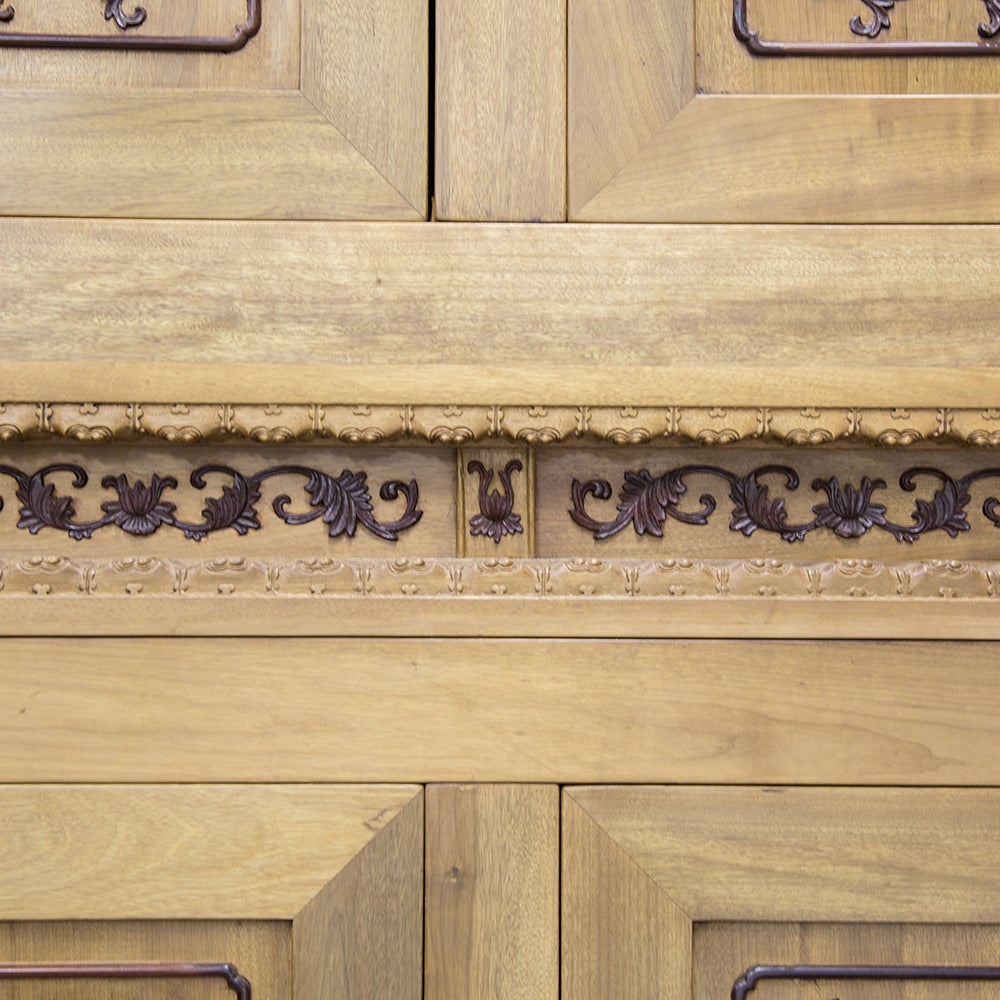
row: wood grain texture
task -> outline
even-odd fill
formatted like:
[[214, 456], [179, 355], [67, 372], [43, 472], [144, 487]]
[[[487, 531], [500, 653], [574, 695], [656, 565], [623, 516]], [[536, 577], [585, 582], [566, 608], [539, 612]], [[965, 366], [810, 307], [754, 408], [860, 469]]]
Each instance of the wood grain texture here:
[[388, 809], [370, 821], [378, 833], [345, 868], [308, 903], [293, 920], [294, 996], [300, 1000], [333, 1000], [344, 996], [357, 1000], [382, 1000], [388, 996], [402, 1000], [419, 1000], [422, 995], [423, 836], [424, 830], [423, 793], [417, 793], [397, 814]]
[[987, 785], [1000, 783], [997, 746], [1000, 712], [994, 646], [989, 643], [714, 642], [358, 640], [46, 640], [5, 640], [0, 715], [0, 778], [12, 781], [496, 781], [885, 783], [903, 785]]
[[[295, 786], [45, 786], [14, 785], [0, 788], [0, 833], [7, 848], [0, 858], [0, 909], [9, 920], [200, 919], [291, 919], [364, 848], [371, 838], [419, 793], [414, 787], [326, 788]], [[118, 724], [108, 719], [106, 733], [115, 740]], [[229, 700], [222, 713], [235, 710]]]
[[557, 786], [430, 785], [427, 790], [425, 997], [430, 1000], [556, 1000], [559, 996], [559, 794]]
[[565, 219], [566, 53], [566, 9], [563, 0], [535, 0], [530, 5], [511, 0], [440, 0], [437, 4], [435, 196], [438, 219], [455, 221], [561, 221]]
[[[923, 924], [873, 923], [844, 924], [802, 923], [704, 922], [695, 927], [693, 946], [693, 976], [691, 992], [692, 1000], [716, 1000], [730, 992], [736, 977], [765, 958], [769, 964], [992, 966], [1000, 943], [1000, 928], [995, 924], [937, 924], [932, 910]], [[953, 982], [884, 981], [873, 980], [828, 980], [819, 987], [825, 995], [850, 1000], [985, 1000], [996, 994], [995, 982]], [[769, 1000], [814, 1000], [818, 994], [816, 981], [771, 981], [757, 986]]]
[[[235, 68], [217, 80], [180, 75], [175, 86], [169, 84], [180, 63], [169, 55], [149, 54], [136, 65], [150, 73], [119, 90], [109, 84], [103, 91], [72, 77], [33, 85], [30, 65], [24, 67], [25, 79], [4, 91], [4, 128], [0, 140], [0, 172], [14, 180], [0, 194], [0, 214], [40, 216], [263, 219], [422, 219], [426, 216], [427, 139], [427, 4], [359, 4], [349, 0], [305, 0], [295, 3], [278, 10], [284, 29], [274, 43], [280, 50], [269, 61], [292, 63], [275, 74], [255, 68], [262, 47], [270, 44], [271, 28], [247, 47], [257, 57], [209, 57]], [[298, 90], [300, 33], [302, 90]], [[323, 53], [336, 51], [335, 67]]]
[[562, 996], [567, 1000], [603, 1000], [614, 995], [644, 1000], [690, 1000], [692, 968], [691, 955], [692, 921], [567, 793], [563, 797], [562, 916]]
[[[838, 222], [997, 222], [1000, 216], [994, 140], [1000, 105], [993, 96], [969, 96], [995, 90], [989, 68], [942, 60], [880, 60], [767, 59], [751, 57], [732, 34], [732, 3], [721, 0], [696, 5], [684, 0], [660, 11], [651, 2], [572, 0], [569, 5], [569, 219], [594, 222]], [[770, 4], [767, 13], [790, 11], [790, 5]], [[906, 10], [896, 10], [895, 19], [905, 26]]]
[[574, 788], [567, 793], [692, 920], [825, 921], [975, 923], [995, 921], [1000, 875], [1000, 794], [995, 789], [795, 788]]
[[[1000, 229], [976, 227], [729, 227], [455, 226], [77, 222], [10, 219], [0, 222], [6, 273], [0, 328], [17, 333], [6, 340], [0, 395], [7, 402], [44, 399], [174, 402], [459, 403], [482, 399], [521, 406], [573, 405], [993, 407], [1000, 389], [991, 260], [1000, 250]], [[120, 275], [132, 273], [141, 260], [143, 279], [120, 296]]]
[[[58, 921], [41, 919], [0, 924], [0, 962], [36, 964], [59, 963], [146, 963], [151, 962], [233, 964], [251, 983], [255, 995], [281, 1000], [291, 1000], [292, 975], [289, 925], [286, 921], [160, 920]], [[102, 980], [5, 981], [0, 987], [4, 1000], [133, 1000], [137, 995], [152, 1000], [233, 1000], [232, 992], [223, 979]]]
[[422, 219], [427, 214], [428, 175], [429, 3], [425, 0], [307, 0], [303, 8], [301, 92], [391, 185]]

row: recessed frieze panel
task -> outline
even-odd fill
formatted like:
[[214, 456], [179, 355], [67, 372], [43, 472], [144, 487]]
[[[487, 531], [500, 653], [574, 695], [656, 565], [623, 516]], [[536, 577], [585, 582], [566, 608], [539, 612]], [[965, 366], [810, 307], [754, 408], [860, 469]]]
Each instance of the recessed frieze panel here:
[[243, 48], [260, 30], [262, 22], [262, 0], [218, 0], [212, 3], [196, 0], [151, 0], [141, 6], [129, 0], [92, 0], [83, 4], [77, 0], [18, 0], [0, 4], [0, 47], [75, 49], [120, 49], [230, 53]]
[[932, 0], [840, 0], [828, 3], [816, 3], [811, 0], [733, 0], [733, 23], [735, 34], [753, 54], [768, 56], [798, 55], [803, 56], [942, 55], [1000, 55], [1000, 2], [996, 0], [952, 0], [943, 3]]

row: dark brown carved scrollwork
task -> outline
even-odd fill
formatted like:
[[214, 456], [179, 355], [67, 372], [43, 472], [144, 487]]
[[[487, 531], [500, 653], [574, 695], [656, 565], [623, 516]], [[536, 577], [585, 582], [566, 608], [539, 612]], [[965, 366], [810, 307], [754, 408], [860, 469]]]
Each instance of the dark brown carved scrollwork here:
[[994, 38], [1000, 31], [1000, 0], [983, 0], [990, 19], [988, 23], [981, 23], [978, 27], [978, 32], [981, 37], [988, 39]]
[[[702, 509], [689, 513], [678, 508], [687, 490], [685, 478], [698, 474], [719, 477], [729, 484], [729, 497], [734, 504], [729, 528], [748, 537], [758, 530], [775, 533], [788, 542], [800, 541], [823, 526], [844, 539], [859, 538], [876, 528], [891, 534], [897, 541], [911, 543], [924, 534], [941, 529], [953, 538], [971, 529], [966, 509], [970, 501], [969, 486], [979, 480], [1000, 476], [1000, 469], [984, 469], [956, 479], [935, 468], [917, 467], [903, 473], [898, 483], [904, 492], [915, 492], [919, 478], [937, 479], [941, 484], [930, 500], [916, 499], [911, 525], [900, 525], [886, 519], [886, 506], [873, 501], [873, 494], [887, 487], [885, 480], [864, 477], [859, 486], [841, 485], [836, 477], [813, 480], [812, 489], [826, 494], [826, 501], [812, 506], [813, 520], [789, 525], [784, 498], [772, 498], [762, 477], [781, 477], [787, 490], [797, 490], [800, 478], [793, 469], [783, 466], [763, 466], [742, 477], [718, 466], [691, 466], [670, 470], [655, 478], [645, 469], [626, 472], [615, 519], [606, 522], [596, 521], [586, 511], [587, 495], [603, 501], [612, 497], [612, 486], [604, 480], [573, 481], [571, 519], [601, 540], [614, 536], [631, 524], [637, 534], [661, 537], [667, 517], [692, 525], [705, 525], [717, 507], [716, 497], [707, 493], [698, 498]], [[1000, 499], [992, 497], [983, 504], [983, 515], [996, 527], [1000, 527]]]
[[512, 482], [512, 473], [522, 471], [523, 467], [519, 459], [509, 461], [498, 477], [503, 488], [503, 493], [496, 489], [489, 491], [494, 475], [494, 470], [488, 469], [480, 461], [470, 461], [467, 466], [467, 472], [478, 474], [479, 480], [478, 497], [481, 511], [470, 519], [470, 535], [491, 537], [495, 543], [499, 544], [503, 536], [523, 533], [523, 528], [520, 516], [512, 513], [514, 501]]
[[223, 486], [221, 497], [206, 497], [201, 522], [191, 522], [176, 518], [176, 504], [162, 498], [165, 490], [179, 487], [175, 477], [153, 475], [148, 486], [140, 480], [130, 485], [127, 475], [105, 476], [101, 486], [115, 491], [115, 498], [101, 503], [102, 518], [77, 522], [73, 497], [59, 495], [48, 477], [57, 472], [72, 474], [74, 488], [83, 489], [90, 478], [82, 467], [58, 462], [30, 474], [10, 466], [0, 466], [0, 473], [14, 479], [18, 484], [16, 495], [21, 504], [17, 527], [35, 534], [47, 527], [63, 531], [76, 541], [90, 538], [94, 532], [112, 525], [133, 536], [151, 535], [164, 525], [182, 531], [186, 538], [199, 542], [211, 533], [231, 528], [241, 536], [261, 527], [256, 505], [261, 497], [260, 486], [266, 480], [280, 476], [304, 476], [311, 510], [297, 514], [288, 510], [292, 498], [285, 493], [276, 498], [271, 507], [286, 524], [301, 525], [323, 518], [329, 537], [354, 536], [359, 525], [378, 537], [395, 542], [400, 532], [415, 525], [423, 514], [418, 508], [418, 483], [390, 481], [381, 486], [380, 497], [387, 502], [403, 497], [407, 503], [402, 517], [386, 524], [375, 519], [366, 473], [344, 470], [337, 478], [309, 467], [291, 465], [272, 467], [247, 476], [226, 465], [205, 465], [191, 472], [191, 485], [200, 490], [206, 488], [206, 475], [219, 474], [229, 477], [232, 483]]
[[891, 27], [890, 12], [900, 0], [860, 0], [871, 12], [871, 20], [866, 21], [858, 14], [849, 21], [850, 32], [865, 41], [784, 41], [763, 38], [751, 25], [748, 10], [749, 0], [733, 0], [733, 29], [736, 36], [754, 55], [769, 56], [851, 57], [886, 56], [1000, 56], [1000, 46], [988, 44], [1000, 31], [1000, 0], [983, 0], [990, 20], [978, 26], [980, 41], [912, 40], [871, 42]]
[[823, 980], [879, 980], [902, 981], [1000, 981], [1000, 967], [980, 966], [912, 966], [900, 965], [840, 966], [811, 965], [793, 966], [759, 965], [747, 970], [735, 980], [731, 993], [731, 1000], [746, 1000], [747, 994], [755, 989], [758, 982], [768, 979], [816, 981]]
[[184, 963], [78, 963], [74, 964], [16, 964], [0, 965], [0, 980], [114, 979], [195, 978], [223, 978], [236, 995], [237, 1000], [252, 1000], [252, 985], [232, 964]]
[[146, 19], [147, 14], [144, 8], [137, 6], [132, 14], [126, 14], [123, 9], [124, 0], [106, 0], [105, 13], [105, 20], [114, 20], [120, 29], [124, 30], [141, 25]]
[[[75, 49], [93, 50], [106, 49], [127, 49], [147, 51], [208, 52], [232, 53], [241, 49], [261, 30], [263, 0], [247, 0], [247, 19], [235, 28], [233, 34], [225, 36], [161, 36], [140, 33], [134, 34], [127, 30], [145, 24], [148, 12], [142, 7], [136, 5], [130, 14], [126, 10], [127, 0], [105, 0], [104, 17], [107, 22], [113, 20], [120, 30], [121, 34], [87, 35], [70, 35], [55, 33], [34, 33], [0, 32], [0, 47]], [[0, 22], [9, 22], [14, 18], [15, 10], [0, 0]]]
[[861, 16], [857, 15], [850, 20], [850, 28], [852, 32], [860, 36], [871, 38], [875, 38], [883, 29], [887, 29], [891, 26], [888, 12], [894, 8], [896, 0], [862, 0], [872, 13], [872, 19], [868, 22], [864, 22]]

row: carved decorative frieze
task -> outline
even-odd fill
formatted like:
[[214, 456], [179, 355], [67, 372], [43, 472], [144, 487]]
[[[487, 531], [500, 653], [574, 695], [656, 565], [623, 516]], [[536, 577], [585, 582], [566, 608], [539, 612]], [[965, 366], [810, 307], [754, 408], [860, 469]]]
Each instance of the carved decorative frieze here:
[[[1000, 47], [990, 43], [1000, 31], [1000, 0], [984, 0], [988, 22], [977, 22], [974, 3], [965, 0], [964, 4], [935, 4], [922, 0], [859, 0], [867, 12], [844, 18], [844, 35], [856, 37], [854, 42], [838, 37], [803, 40], [764, 38], [760, 30], [751, 25], [750, 7], [757, 8], [757, 0], [733, 0], [733, 25], [736, 36], [753, 54], [767, 56], [855, 57], [860, 56], [959, 56], [1000, 54]], [[901, 1], [909, 7], [910, 37], [899, 40], [883, 40], [892, 30], [892, 12]], [[966, 38], [955, 40], [946, 29], [968, 10]], [[923, 12], [928, 16], [928, 23], [923, 30], [917, 24]]]
[[93, 559], [50, 556], [0, 561], [0, 602], [5, 598], [73, 599], [94, 598], [236, 598], [241, 597], [355, 599], [394, 597], [525, 599], [617, 599], [630, 601], [689, 599], [769, 599], [810, 601], [919, 600], [938, 601], [971, 600], [1000, 602], [1000, 563], [949, 561], [886, 562], [856, 559], [795, 562], [775, 559], [731, 560], [697, 560], [678, 558], [655, 560], [615, 559], [427, 558], [340, 560], [327, 557], [282, 561], [227, 557], [194, 562], [155, 558]]
[[283, 493], [272, 502], [274, 513], [288, 525], [303, 525], [322, 518], [330, 538], [354, 535], [360, 525], [379, 538], [396, 541], [399, 533], [415, 525], [420, 519], [417, 482], [388, 481], [379, 491], [383, 501], [405, 500], [405, 511], [397, 521], [382, 523], [375, 517], [365, 472], [344, 471], [337, 477], [306, 466], [280, 465], [248, 475], [222, 464], [203, 465], [192, 472], [189, 480], [195, 489], [203, 490], [211, 473], [231, 479], [218, 497], [207, 496], [200, 523], [178, 518], [176, 505], [163, 495], [178, 488], [177, 478], [152, 474], [148, 486], [141, 480], [130, 483], [128, 475], [104, 476], [101, 486], [115, 495], [101, 504], [101, 518], [78, 521], [73, 495], [61, 495], [49, 478], [57, 472], [72, 475], [74, 489], [84, 489], [90, 478], [82, 466], [55, 462], [30, 474], [10, 465], [0, 465], [0, 473], [17, 482], [16, 498], [21, 503], [17, 527], [36, 535], [44, 528], [55, 529], [78, 541], [91, 538], [97, 531], [113, 526], [134, 537], [154, 534], [162, 527], [177, 529], [189, 540], [200, 541], [210, 534], [230, 528], [240, 535], [262, 528], [256, 505], [261, 497], [261, 483], [276, 477], [304, 477], [310, 510], [299, 513], [290, 511], [291, 497]]
[[1000, 408], [958, 409], [926, 408], [885, 408], [655, 407], [399, 405], [290, 404], [34, 403], [0, 403], [0, 443], [64, 439], [91, 443], [157, 441], [173, 444], [234, 443], [288, 444], [327, 441], [338, 444], [427, 443], [448, 446], [495, 442], [545, 446], [569, 442], [622, 446], [687, 442], [709, 445], [731, 445], [743, 442], [781, 443], [798, 446], [841, 442], [903, 447], [923, 443], [944, 443], [986, 447], [1000, 447]]
[[[728, 485], [732, 508], [730, 529], [748, 537], [758, 530], [778, 534], [786, 543], [800, 541], [816, 530], [826, 527], [842, 538], [859, 538], [875, 529], [891, 534], [898, 542], [913, 542], [923, 534], [941, 530], [953, 538], [971, 529], [966, 509], [971, 499], [968, 487], [978, 481], [1000, 476], [1000, 468], [978, 470], [957, 479], [938, 469], [919, 466], [905, 471], [898, 480], [901, 490], [913, 493], [922, 478], [940, 483], [930, 499], [917, 498], [909, 526], [887, 520], [886, 507], [875, 499], [876, 493], [887, 488], [885, 480], [863, 477], [857, 486], [849, 482], [842, 486], [836, 477], [813, 479], [812, 488], [826, 498], [812, 507], [812, 520], [789, 524], [785, 498], [772, 498], [766, 478], [783, 480], [784, 489], [792, 491], [799, 488], [799, 475], [789, 466], [765, 465], [743, 476], [714, 465], [685, 465], [655, 477], [646, 469], [625, 472], [615, 519], [598, 522], [587, 513], [587, 496], [606, 501], [612, 496], [612, 487], [606, 480], [573, 481], [571, 519], [600, 540], [610, 538], [631, 525], [637, 534], [661, 537], [667, 517], [689, 525], [707, 525], [718, 504], [716, 496], [705, 492], [699, 498], [700, 510], [682, 510], [682, 500], [688, 492], [687, 478], [693, 476], [717, 477]], [[996, 527], [1000, 527], [1000, 499], [991, 496], [983, 505], [982, 514]]]
[[[207, 52], [230, 53], [242, 49], [260, 30], [262, 22], [262, 0], [246, 0], [246, 16], [244, 21], [236, 25], [231, 34], [218, 36], [200, 35], [160, 35], [152, 33], [136, 32], [131, 30], [147, 26], [148, 15], [146, 9], [124, 0], [105, 0], [103, 15], [105, 21], [113, 23], [120, 30], [113, 34], [71, 34], [57, 29], [41, 32], [0, 31], [0, 47], [45, 48], [76, 50], [125, 49], [151, 51]], [[0, 22], [10, 23], [15, 21], [16, 9], [4, 2], [0, 8]], [[51, 3], [46, 13], [51, 16]]]

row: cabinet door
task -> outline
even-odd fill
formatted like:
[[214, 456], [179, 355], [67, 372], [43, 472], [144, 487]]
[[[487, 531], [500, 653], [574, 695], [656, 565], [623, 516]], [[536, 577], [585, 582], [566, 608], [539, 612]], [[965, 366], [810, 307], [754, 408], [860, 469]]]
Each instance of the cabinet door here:
[[364, 0], [148, 0], [143, 8], [122, 0], [84, 4], [74, 1], [0, 3], [0, 102], [3, 108], [0, 142], [0, 213], [14, 215], [94, 216], [197, 218], [419, 219], [425, 216], [427, 184], [428, 3], [424, 0], [372, 4]]
[[[136, 995], [161, 1000], [227, 1000], [227, 979], [240, 1000], [249, 1000], [236, 972], [260, 1000], [337, 1000], [341, 998], [418, 1000], [421, 995], [423, 796], [413, 786], [45, 786], [0, 786], [0, 994], [7, 1000], [44, 1000], [69, 993], [75, 1000], [128, 1000]], [[42, 972], [25, 976], [26, 966]]]
[[1000, 188], [998, 184], [1000, 48], [994, 35], [1000, 27], [994, 2], [916, 0], [896, 5], [887, 0], [569, 0], [569, 215], [581, 221], [802, 222], [997, 221], [1000, 217]]
[[[565, 1000], [605, 1000], [612, 997], [712, 1000], [747, 996], [756, 981], [755, 1000], [814, 1000], [817, 996], [855, 1000], [922, 1000], [926, 997], [983, 1000], [996, 996], [996, 970], [1000, 935], [1000, 794], [996, 790], [799, 788], [605, 787], [567, 789], [564, 801], [563, 905], [563, 983]], [[975, 967], [983, 980], [927, 982], [929, 967]], [[758, 973], [738, 982], [748, 969], [762, 966], [780, 970], [775, 978]], [[889, 967], [877, 975], [871, 966]]]

